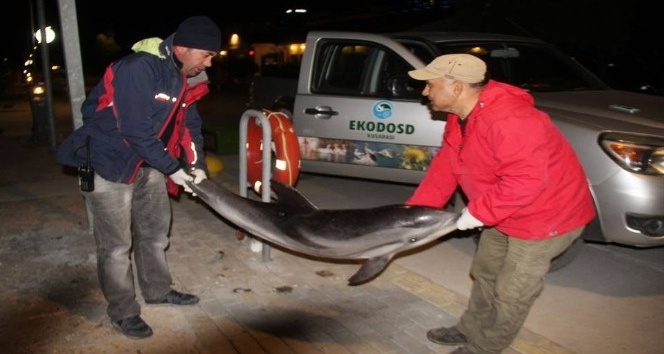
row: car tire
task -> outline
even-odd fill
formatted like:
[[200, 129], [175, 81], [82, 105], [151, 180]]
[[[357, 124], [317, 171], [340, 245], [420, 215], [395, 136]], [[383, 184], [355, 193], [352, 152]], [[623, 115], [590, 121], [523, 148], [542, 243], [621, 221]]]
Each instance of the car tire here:
[[[550, 268], [548, 273], [554, 272], [563, 268], [570, 264], [577, 257], [581, 250], [584, 242], [581, 238], [576, 238], [572, 243], [564, 252], [552, 259]], [[476, 248], [479, 242], [480, 234], [481, 233], [477, 232], [471, 235], [476, 246]]]

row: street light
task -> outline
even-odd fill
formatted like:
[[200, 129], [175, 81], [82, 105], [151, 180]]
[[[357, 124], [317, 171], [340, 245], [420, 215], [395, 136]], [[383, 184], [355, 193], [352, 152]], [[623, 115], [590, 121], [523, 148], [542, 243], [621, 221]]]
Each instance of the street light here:
[[[46, 39], [46, 43], [51, 43], [55, 38], [55, 33], [50, 25], [45, 28]], [[42, 40], [42, 38], [41, 29], [36, 31], [34, 35], [37, 41], [37, 42], [41, 44]]]
[[[43, 81], [33, 82], [31, 75], [25, 80], [33, 85], [31, 91], [31, 108], [33, 121], [32, 134], [32, 141], [39, 142], [47, 140], [50, 134], [51, 145], [55, 149], [55, 133], [52, 101], [51, 92], [51, 86], [49, 60], [47, 45], [55, 40], [55, 33], [51, 26], [44, 26], [42, 21], [42, 28], [34, 33], [34, 37], [41, 47], [42, 61]], [[33, 62], [30, 60], [30, 67]], [[30, 75], [29, 71], [26, 75]]]

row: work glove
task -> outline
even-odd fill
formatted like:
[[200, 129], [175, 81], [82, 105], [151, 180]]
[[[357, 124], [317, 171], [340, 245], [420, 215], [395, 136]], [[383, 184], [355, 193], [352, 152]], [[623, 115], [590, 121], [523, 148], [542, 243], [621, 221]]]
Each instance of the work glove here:
[[186, 182], [190, 182], [194, 180], [194, 177], [186, 173], [184, 169], [179, 169], [174, 173], [170, 175], [169, 176], [169, 177], [174, 183], [183, 187], [185, 192], [193, 194], [193, 190], [186, 184]]
[[194, 179], [194, 181], [193, 179], [194, 184], [198, 184], [204, 180], [208, 179], [206, 172], [202, 169], [201, 169], [196, 168], [191, 171], [191, 175], [193, 175]]
[[469, 211], [466, 206], [462, 211], [461, 215], [457, 221], [456, 225], [459, 230], [466, 230], [481, 227], [485, 225], [482, 222], [474, 217]]

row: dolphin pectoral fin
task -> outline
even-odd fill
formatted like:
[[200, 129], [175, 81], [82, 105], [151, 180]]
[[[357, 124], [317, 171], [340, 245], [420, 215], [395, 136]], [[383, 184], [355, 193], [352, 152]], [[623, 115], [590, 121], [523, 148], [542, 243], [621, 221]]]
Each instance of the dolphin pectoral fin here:
[[352, 276], [348, 280], [350, 285], [356, 285], [367, 281], [373, 278], [379, 274], [385, 268], [392, 258], [394, 256], [391, 254], [386, 254], [378, 257], [371, 258], [364, 262], [358, 271]]

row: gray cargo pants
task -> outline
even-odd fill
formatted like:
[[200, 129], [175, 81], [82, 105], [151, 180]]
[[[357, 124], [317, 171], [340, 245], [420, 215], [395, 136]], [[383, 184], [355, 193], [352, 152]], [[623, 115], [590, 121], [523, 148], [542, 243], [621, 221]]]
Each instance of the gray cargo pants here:
[[136, 179], [133, 184], [115, 183], [104, 179], [96, 173], [94, 182], [95, 186], [94, 192], [83, 192], [88, 210], [93, 218], [93, 231], [96, 243], [98, 276], [102, 291], [108, 303], [107, 314], [114, 321], [141, 314], [140, 307], [136, 299], [132, 266], [132, 251], [140, 288], [144, 299], [150, 300], [162, 298], [171, 288], [172, 279], [164, 252], [169, 244], [169, 233], [172, 212], [164, 175], [153, 168], [144, 167], [139, 169]]

